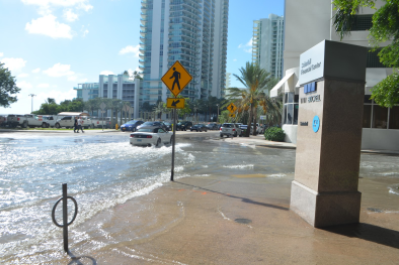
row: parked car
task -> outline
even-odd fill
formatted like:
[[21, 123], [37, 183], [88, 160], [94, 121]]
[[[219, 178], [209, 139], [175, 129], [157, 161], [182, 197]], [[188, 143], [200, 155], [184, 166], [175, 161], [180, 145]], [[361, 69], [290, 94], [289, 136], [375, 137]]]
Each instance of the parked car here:
[[112, 128], [110, 118], [103, 117], [101, 118], [96, 117], [92, 117], [90, 118], [93, 128]]
[[221, 126], [220, 131], [220, 137], [223, 138], [223, 136], [231, 137], [231, 136], [235, 137], [240, 136], [241, 138], [242, 134], [242, 131], [239, 125], [238, 124], [230, 123], [225, 123]]
[[[55, 124], [55, 128], [60, 129], [58, 128], [64, 127], [68, 129], [69, 128], [74, 128], [75, 116], [66, 116], [62, 118], [57, 120]], [[86, 129], [90, 127], [91, 128], [93, 127], [91, 123], [91, 120], [86, 116], [81, 116], [82, 122], [82, 127], [84, 127]]]
[[136, 120], [132, 120], [120, 126], [121, 131], [133, 131], [131, 132], [137, 131], [137, 127], [144, 123], [143, 121]]
[[3, 115], [0, 115], [0, 127], [3, 127], [3, 123], [5, 123], [6, 119], [7, 118]]
[[218, 124], [214, 123], [209, 123], [211, 124], [207, 124], [206, 127], [208, 130], [219, 130], [220, 128]]
[[158, 127], [162, 128], [166, 131], [168, 131], [168, 127], [162, 122], [158, 121], [149, 121], [145, 122], [138, 126], [137, 129], [139, 129], [143, 127], [150, 127], [148, 126], [154, 127]]
[[167, 127], [169, 132], [170, 131], [172, 130], [172, 124], [168, 122], [163, 122]]
[[13, 128], [19, 126], [18, 115], [12, 114], [5, 114], [4, 116], [3, 114], [4, 120], [2, 124], [3, 127], [9, 127]]
[[155, 126], [144, 126], [140, 128], [139, 127], [138, 131], [130, 134], [130, 144], [136, 146], [154, 146], [159, 147], [162, 143], [167, 144], [168, 144], [172, 143], [173, 139], [173, 134], [169, 132], [164, 130], [163, 128]]
[[264, 134], [265, 131], [268, 127], [268, 125], [264, 124], [262, 125], [258, 127], [257, 126], [257, 130], [258, 134]]
[[183, 122], [179, 122], [176, 127], [176, 130], [179, 131], [185, 131], [191, 128], [192, 124], [193, 125], [191, 121], [181, 121]]
[[190, 131], [192, 131], [203, 132], [203, 131], [207, 132], [207, 127], [203, 124], [197, 124], [193, 125], [190, 129]]
[[25, 128], [29, 127], [31, 128], [38, 127], [47, 128], [49, 127], [49, 123], [46, 122], [46, 118], [45, 120], [42, 115], [26, 114], [24, 115], [18, 115], [18, 121], [21, 126], [21, 127]]

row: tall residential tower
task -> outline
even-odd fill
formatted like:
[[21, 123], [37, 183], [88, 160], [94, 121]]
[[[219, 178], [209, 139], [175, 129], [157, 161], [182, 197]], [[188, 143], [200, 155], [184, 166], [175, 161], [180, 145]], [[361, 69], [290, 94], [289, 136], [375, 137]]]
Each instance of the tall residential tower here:
[[154, 105], [158, 100], [166, 101], [170, 93], [160, 79], [177, 59], [194, 78], [180, 95], [194, 99], [205, 99], [210, 96], [221, 97], [225, 84], [227, 47], [228, 14], [229, 0], [142, 0], [141, 12], [140, 63], [140, 68], [143, 73], [142, 89], [140, 93], [140, 104], [147, 102]]
[[277, 79], [281, 79], [283, 71], [283, 60], [284, 38], [284, 17], [278, 16], [270, 13], [269, 18], [257, 20], [253, 21], [253, 42], [252, 59], [253, 63], [258, 63], [262, 69], [264, 69]]

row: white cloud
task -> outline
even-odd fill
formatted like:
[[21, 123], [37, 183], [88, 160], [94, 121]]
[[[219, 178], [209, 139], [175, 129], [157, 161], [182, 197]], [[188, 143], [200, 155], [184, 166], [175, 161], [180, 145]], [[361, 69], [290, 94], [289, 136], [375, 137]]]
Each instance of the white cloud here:
[[40, 68], [37, 68], [33, 70], [32, 73], [39, 73], [40, 72]]
[[80, 4], [79, 4], [78, 8], [81, 9], [82, 9], [87, 12], [91, 10], [92, 8], [93, 10], [93, 6], [89, 4], [82, 3]]
[[19, 78], [24, 78], [29, 76], [30, 75], [26, 73], [22, 73], [17, 76]]
[[57, 18], [53, 15], [46, 15], [48, 16], [44, 16], [32, 21], [31, 23], [27, 22], [25, 29], [26, 30], [31, 34], [39, 34], [48, 36], [54, 38], [54, 39], [59, 38], [66, 38], [71, 39], [73, 38], [71, 28], [69, 25], [60, 23], [56, 21]]
[[85, 3], [89, 1], [87, 0], [22, 0], [23, 3], [28, 5], [47, 6], [52, 5], [56, 6], [69, 7], [77, 5], [86, 5]]
[[236, 60], [238, 59], [233, 59], [234, 62], [238, 61]]
[[252, 38], [245, 44], [239, 44], [238, 48], [241, 49], [245, 50], [244, 51], [248, 53], [252, 53], [253, 38]]
[[17, 87], [19, 87], [19, 88], [27, 90], [32, 88], [33, 87], [32, 84], [29, 83], [25, 81], [17, 81]]
[[5, 67], [9, 69], [11, 71], [16, 71], [21, 69], [25, 66], [26, 62], [26, 61], [21, 58], [5, 58], [0, 61], [3, 62]]
[[35, 92], [37, 93], [37, 97], [35, 97], [35, 106], [40, 106], [40, 104], [45, 102], [47, 99], [48, 98], [54, 98], [58, 103], [67, 99], [71, 100], [72, 99], [76, 97], [76, 91], [72, 90], [74, 89], [69, 89], [71, 90], [65, 92], [58, 90], [45, 91]]
[[79, 17], [78, 14], [75, 13], [70, 9], [66, 10], [65, 10], [63, 15], [66, 20], [70, 22], [74, 22], [74, 21], [78, 20]]
[[140, 47], [139, 45], [133, 46], [129, 45], [131, 46], [127, 46], [119, 51], [120, 56], [121, 55], [130, 53], [134, 53], [135, 57], [137, 57], [138, 58], [140, 53], [139, 49]]
[[41, 88], [49, 88], [50, 86], [50, 85], [46, 83], [41, 83], [43, 84], [40, 84], [36, 87]]
[[1, 52], [0, 53], [0, 57], [3, 57], [4, 54]]
[[106, 71], [103, 71], [99, 74], [102, 75], [113, 75], [115, 74], [111, 71], [110, 71], [104, 70]]
[[61, 77], [66, 76], [70, 77], [74, 75], [75, 74], [74, 72], [70, 70], [70, 65], [65, 65], [58, 63], [52, 67], [44, 71], [43, 72], [49, 76], [54, 77]]

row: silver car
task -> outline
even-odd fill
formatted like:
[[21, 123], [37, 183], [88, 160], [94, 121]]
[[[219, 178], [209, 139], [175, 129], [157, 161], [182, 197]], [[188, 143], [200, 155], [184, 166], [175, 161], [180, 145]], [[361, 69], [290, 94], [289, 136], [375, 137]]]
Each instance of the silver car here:
[[232, 137], [242, 136], [242, 131], [239, 125], [238, 124], [230, 123], [223, 123], [220, 129], [220, 137], [223, 138], [223, 136]]

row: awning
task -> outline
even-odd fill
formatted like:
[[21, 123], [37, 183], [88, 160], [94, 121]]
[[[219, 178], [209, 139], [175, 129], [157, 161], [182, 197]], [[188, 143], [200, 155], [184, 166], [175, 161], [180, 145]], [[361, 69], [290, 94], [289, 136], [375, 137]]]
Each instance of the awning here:
[[286, 75], [271, 89], [270, 93], [270, 97], [279, 97], [277, 96], [281, 93], [281, 89], [282, 89], [284, 84], [296, 73], [292, 72]]

